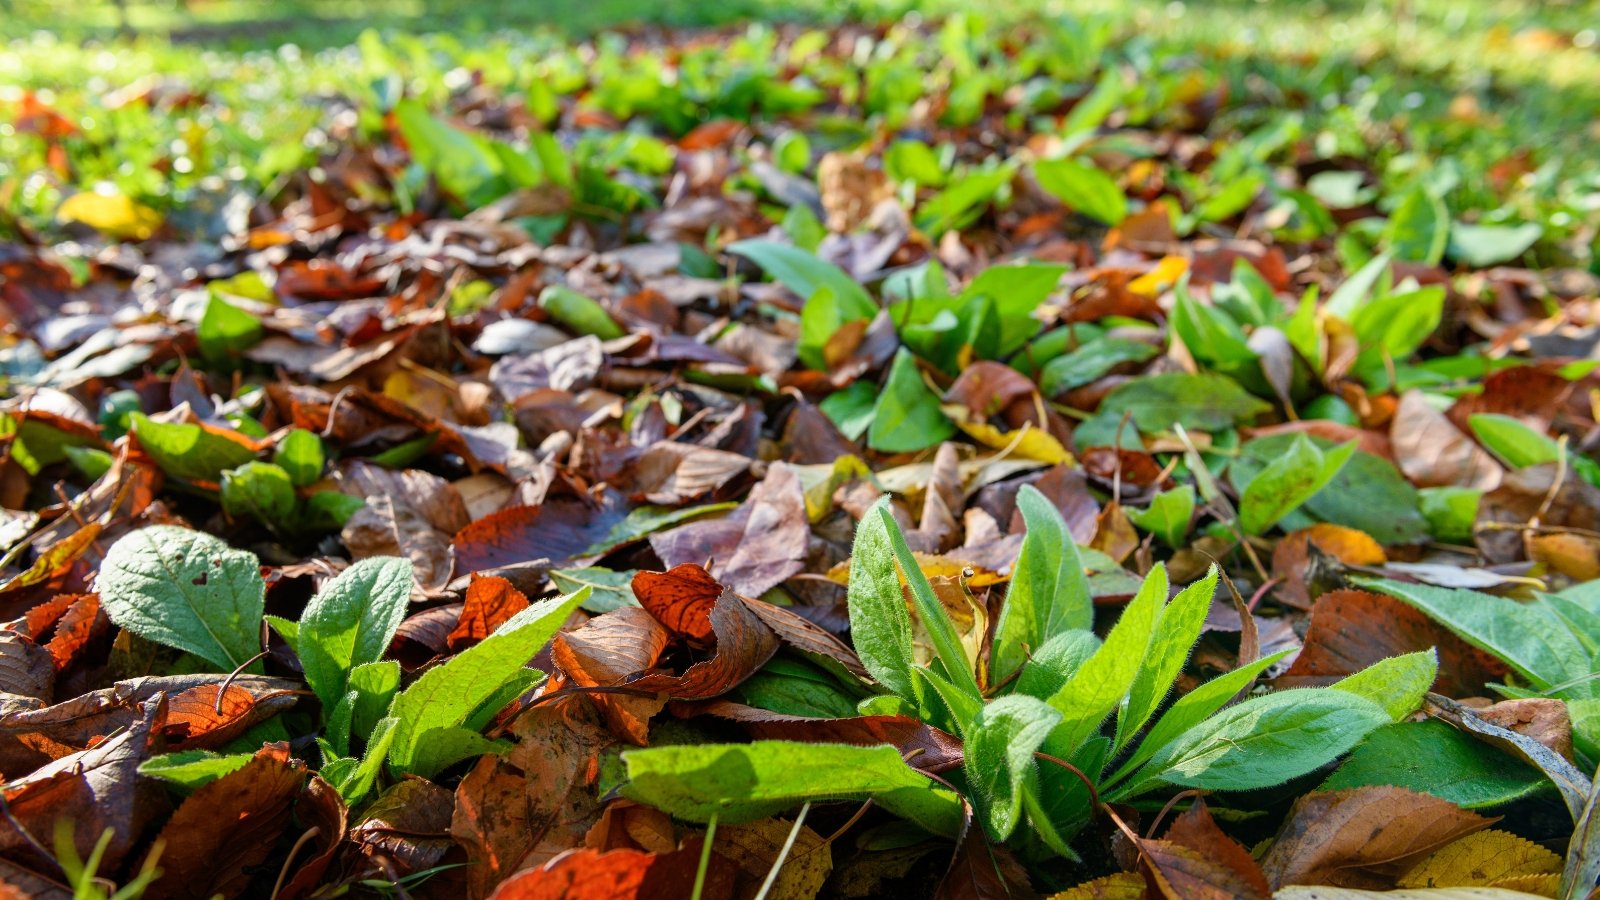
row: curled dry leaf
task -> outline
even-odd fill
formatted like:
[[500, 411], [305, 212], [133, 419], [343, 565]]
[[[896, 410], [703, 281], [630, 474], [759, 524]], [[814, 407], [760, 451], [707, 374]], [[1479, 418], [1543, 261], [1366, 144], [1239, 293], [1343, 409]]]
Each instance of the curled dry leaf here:
[[[609, 686], [623, 683], [626, 679], [654, 666], [669, 641], [670, 634], [647, 610], [626, 606], [595, 618], [580, 628], [557, 635], [552, 647], [552, 660], [570, 680], [582, 687]], [[614, 730], [628, 742], [643, 746], [648, 742], [648, 720], [664, 707], [666, 700], [660, 697], [595, 694], [591, 698]]]
[[375, 875], [393, 871], [402, 876], [429, 869], [438, 864], [454, 845], [450, 832], [455, 799], [450, 791], [421, 778], [410, 777], [389, 788], [368, 807], [360, 821], [350, 829], [350, 839], [362, 855], [370, 860]]
[[1309, 794], [1298, 800], [1262, 863], [1262, 869], [1274, 887], [1310, 884], [1365, 888], [1391, 887], [1397, 877], [1429, 853], [1463, 836], [1488, 827], [1495, 821], [1462, 809], [1442, 799], [1396, 787], [1380, 786]]
[[710, 611], [709, 624], [716, 640], [714, 656], [691, 664], [680, 676], [667, 673], [651, 673], [624, 683], [630, 688], [664, 694], [673, 699], [704, 699], [725, 693], [758, 671], [778, 650], [777, 636], [750, 609], [742, 599], [730, 593], [724, 593]]

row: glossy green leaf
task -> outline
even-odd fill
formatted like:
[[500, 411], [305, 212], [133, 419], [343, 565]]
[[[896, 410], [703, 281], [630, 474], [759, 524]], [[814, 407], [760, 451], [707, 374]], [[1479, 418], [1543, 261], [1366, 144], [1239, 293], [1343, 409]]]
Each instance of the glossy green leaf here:
[[625, 336], [626, 332], [605, 309], [600, 303], [585, 295], [564, 285], [547, 286], [541, 293], [538, 300], [539, 307], [564, 326], [581, 335], [593, 335], [605, 341]]
[[234, 517], [252, 517], [271, 526], [287, 524], [295, 509], [297, 498], [293, 484], [288, 473], [276, 464], [251, 460], [240, 467], [222, 472], [220, 488], [220, 499], [225, 512]]
[[255, 459], [255, 452], [243, 443], [205, 429], [196, 424], [158, 422], [140, 413], [131, 415], [132, 431], [140, 445], [166, 474], [187, 480], [218, 482], [224, 470], [236, 468]]
[[1034, 173], [1040, 187], [1076, 211], [1113, 227], [1127, 217], [1128, 206], [1126, 197], [1111, 176], [1097, 168], [1068, 159], [1038, 161], [1034, 165]]
[[279, 441], [274, 453], [273, 462], [286, 471], [294, 487], [306, 487], [320, 479], [326, 461], [325, 452], [321, 438], [313, 432], [299, 428], [293, 428]]
[[1364, 739], [1318, 789], [1325, 791], [1345, 790], [1375, 785], [1391, 785], [1437, 796], [1469, 810], [1499, 806], [1532, 796], [1548, 787], [1545, 777], [1536, 769], [1490, 745], [1434, 719], [1417, 722], [1401, 722], [1376, 729]]
[[868, 447], [884, 452], [913, 452], [935, 446], [955, 434], [955, 427], [941, 410], [939, 396], [924, 383], [921, 373], [910, 353], [902, 347], [894, 358], [887, 381], [878, 397], [867, 436]]
[[1134, 525], [1154, 534], [1170, 547], [1182, 548], [1193, 518], [1196, 502], [1195, 488], [1191, 485], [1184, 484], [1175, 488], [1157, 493], [1146, 508], [1125, 507], [1124, 511]]
[[260, 341], [263, 333], [263, 327], [259, 317], [240, 309], [216, 294], [211, 294], [197, 327], [196, 336], [202, 355], [209, 361], [216, 362], [235, 357], [252, 347]]
[[1260, 534], [1321, 491], [1347, 462], [1357, 447], [1354, 440], [1324, 453], [1305, 435], [1298, 435], [1284, 455], [1270, 463], [1242, 489], [1239, 509], [1240, 525], [1248, 534]]

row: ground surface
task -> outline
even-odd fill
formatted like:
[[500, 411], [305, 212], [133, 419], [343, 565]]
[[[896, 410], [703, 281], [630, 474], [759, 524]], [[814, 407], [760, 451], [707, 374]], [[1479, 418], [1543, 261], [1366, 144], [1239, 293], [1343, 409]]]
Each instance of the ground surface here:
[[1582, 4], [1149, 4], [1018, 10], [1015, 20], [793, 2], [736, 25], [746, 8], [615, 3], [528, 5], [129, 3], [125, 39], [112, 4], [89, 4], [70, 23], [32, 0], [11, 0], [0, 61], [0, 442], [0, 776], [0, 880], [32, 896], [324, 896], [924, 896], [1312, 896], [1306, 888], [1478, 887], [1543, 896], [1584, 897], [1600, 872], [1590, 774], [1600, 760], [1600, 422], [1600, 172], [1593, 155], [1600, 77], [1594, 10]]

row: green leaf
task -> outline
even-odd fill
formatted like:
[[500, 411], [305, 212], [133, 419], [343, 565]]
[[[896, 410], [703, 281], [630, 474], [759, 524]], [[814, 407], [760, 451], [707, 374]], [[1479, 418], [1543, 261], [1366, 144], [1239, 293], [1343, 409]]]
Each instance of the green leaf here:
[[823, 399], [818, 408], [830, 419], [847, 439], [855, 441], [868, 431], [873, 422], [879, 393], [876, 385], [868, 381], [858, 380], [845, 389], [833, 393]]
[[371, 791], [379, 776], [384, 762], [393, 747], [398, 728], [398, 720], [393, 717], [386, 717], [378, 722], [371, 735], [365, 755], [350, 773], [334, 784], [347, 803], [355, 804]]
[[1415, 352], [1438, 327], [1442, 317], [1446, 293], [1442, 285], [1430, 285], [1413, 291], [1385, 294], [1371, 300], [1356, 311], [1350, 323], [1364, 352], [1357, 363], [1357, 369], [1376, 368], [1387, 379], [1385, 356], [1390, 361], [1402, 359]]
[[252, 461], [221, 474], [220, 496], [222, 507], [229, 516], [238, 517], [249, 516], [269, 525], [278, 526], [286, 524], [295, 509], [297, 497], [289, 474], [276, 464]]
[[197, 328], [196, 338], [202, 355], [207, 361], [215, 363], [235, 357], [254, 346], [262, 337], [263, 328], [260, 318], [242, 310], [213, 293], [210, 297]]
[[1035, 265], [990, 266], [971, 280], [958, 299], [965, 304], [981, 296], [991, 299], [999, 328], [993, 356], [1006, 356], [1018, 349], [1038, 332], [1042, 322], [1033, 314], [1054, 290], [1069, 267], [1060, 265]]
[[[807, 302], [802, 311], [803, 332], [800, 356], [805, 365], [817, 370], [826, 370], [826, 362], [821, 355], [821, 345], [846, 322], [873, 318], [879, 308], [864, 288], [842, 269], [796, 247], [767, 240], [743, 240], [728, 246], [729, 252], [749, 259]], [[820, 304], [818, 309], [806, 312], [814, 303]], [[827, 296], [818, 296], [825, 288]]]
[[1052, 635], [1039, 648], [1032, 650], [1014, 684], [1015, 692], [1045, 700], [1055, 694], [1101, 646], [1101, 642], [1090, 630], [1069, 630]]
[[1248, 534], [1260, 534], [1313, 497], [1327, 485], [1355, 452], [1357, 442], [1351, 441], [1337, 447], [1325, 454], [1308, 438], [1297, 434], [1287, 453], [1270, 463], [1242, 489], [1240, 503], [1240, 525]]
[[1419, 495], [1421, 513], [1427, 521], [1429, 534], [1441, 542], [1471, 544], [1479, 505], [1483, 492], [1479, 489], [1449, 486], [1422, 488]]
[[356, 512], [366, 505], [366, 500], [336, 491], [319, 491], [308, 497], [301, 513], [302, 527], [315, 531], [340, 530]]
[[982, 693], [976, 682], [971, 661], [967, 656], [948, 614], [934, 593], [891, 513], [887, 496], [870, 508], [868, 515], [877, 514], [887, 535], [889, 546], [909, 588], [918, 617], [934, 649], [935, 660], [943, 670], [942, 674], [956, 686], [972, 697], [981, 698]]
[[145, 528], [122, 537], [108, 551], [95, 584], [111, 622], [144, 638], [195, 654], [225, 672], [239, 668], [259, 653], [265, 587], [255, 555], [232, 548], [218, 538], [185, 528], [164, 525]]
[[545, 288], [539, 296], [538, 305], [552, 317], [576, 333], [582, 335], [592, 335], [606, 341], [625, 336], [626, 332], [597, 301], [564, 285], [555, 284]]
[[1539, 464], [1558, 461], [1563, 456], [1560, 444], [1543, 432], [1534, 429], [1515, 417], [1501, 414], [1475, 414], [1468, 417], [1469, 426], [1480, 443], [1510, 468], [1518, 469]]
[[619, 789], [622, 795], [691, 822], [739, 823], [757, 820], [811, 802], [873, 799], [876, 804], [938, 835], [955, 836], [962, 825], [963, 809], [959, 797], [908, 766], [892, 745], [864, 746], [776, 741], [759, 741], [742, 745], [676, 745], [627, 750], [622, 755], [629, 780]]
[[935, 446], [955, 434], [955, 427], [940, 410], [940, 397], [926, 385], [910, 352], [903, 347], [897, 351], [886, 382], [875, 405], [873, 419], [867, 433], [868, 447], [885, 452], [913, 452]]
[[1175, 302], [1172, 318], [1172, 327], [1190, 353], [1198, 360], [1216, 369], [1231, 373], [1255, 365], [1258, 355], [1250, 347], [1244, 329], [1224, 310], [1202, 303], [1191, 295], [1186, 286], [1181, 281], [1175, 291]]
[[248, 445], [202, 428], [199, 424], [157, 422], [140, 413], [130, 415], [133, 433], [139, 444], [167, 475], [190, 481], [219, 481], [222, 471], [236, 468], [255, 459], [255, 453]]
[[306, 487], [320, 479], [325, 465], [325, 452], [321, 438], [313, 432], [299, 428], [293, 428], [279, 441], [272, 460], [286, 472], [295, 487]]
[[889, 501], [885, 496], [863, 518], [857, 527], [852, 549], [847, 594], [852, 643], [863, 664], [876, 681], [903, 699], [915, 702], [912, 669], [914, 660], [912, 623], [896, 569], [889, 531], [890, 521], [873, 511], [885, 510]]
[[1230, 701], [1264, 671], [1294, 651], [1286, 650], [1268, 656], [1210, 680], [1181, 697], [1160, 717], [1147, 733], [1132, 756], [1121, 765], [1110, 781], [1119, 781], [1169, 743], [1206, 719]]
[[510, 185], [502, 175], [503, 164], [487, 142], [434, 118], [420, 101], [407, 98], [396, 103], [392, 113], [416, 163], [435, 177], [440, 187], [460, 200], [470, 209], [486, 205], [509, 191]]
[[1087, 577], [1071, 534], [1056, 507], [1032, 485], [1024, 485], [1017, 494], [1017, 506], [1024, 518], [1025, 536], [994, 635], [991, 662], [993, 681], [1002, 681], [1053, 636], [1068, 630], [1093, 628], [1093, 607]]
[[1111, 226], [1119, 225], [1126, 217], [1128, 212], [1127, 199], [1112, 177], [1097, 168], [1068, 159], [1038, 161], [1034, 165], [1034, 173], [1040, 187], [1076, 211]]
[[1012, 695], [999, 698], [985, 705], [976, 717], [963, 745], [965, 772], [975, 794], [975, 801], [990, 837], [996, 841], [1004, 841], [1012, 835], [1022, 814], [1024, 793], [1039, 789], [1034, 754], [1062, 719], [1061, 713], [1042, 701], [1025, 695]]
[[1109, 372], [1112, 368], [1125, 363], [1146, 361], [1157, 355], [1159, 350], [1151, 343], [1124, 338], [1105, 337], [1087, 343], [1046, 363], [1039, 372], [1040, 389], [1047, 397], [1057, 397], [1073, 389], [1090, 383]]
[[1469, 810], [1497, 806], [1532, 796], [1546, 787], [1546, 778], [1535, 768], [1440, 721], [1432, 720], [1395, 723], [1374, 730], [1352, 751], [1347, 759], [1318, 789], [1326, 792], [1378, 785], [1391, 785], [1437, 796]]
[[[1290, 516], [1291, 522], [1300, 518], [1302, 513], [1316, 520], [1341, 525], [1365, 532], [1382, 544], [1413, 543], [1423, 540], [1427, 534], [1426, 522], [1420, 511], [1417, 491], [1389, 460], [1357, 450], [1327, 485]], [[1275, 460], [1283, 456], [1300, 436], [1281, 434], [1252, 440], [1244, 445], [1241, 453], [1229, 466], [1229, 475], [1234, 485], [1240, 489]], [[1330, 440], [1311, 439], [1326, 455], [1336, 447]]]
[[1420, 707], [1423, 697], [1433, 684], [1438, 674], [1437, 654], [1431, 649], [1384, 659], [1340, 680], [1328, 687], [1358, 695], [1377, 703], [1397, 722], [1415, 712]]
[[1401, 260], [1436, 265], [1441, 261], [1446, 247], [1451, 225], [1444, 203], [1428, 189], [1419, 184], [1408, 192], [1391, 216], [1385, 236], [1389, 249]]
[[1156, 494], [1146, 509], [1124, 508], [1125, 512], [1133, 524], [1155, 535], [1171, 547], [1180, 550], [1189, 531], [1195, 508], [1196, 498], [1194, 487], [1189, 484], [1183, 484], [1173, 489]]
[[1257, 416], [1270, 410], [1269, 404], [1249, 394], [1233, 380], [1222, 375], [1170, 372], [1140, 378], [1123, 384], [1109, 394], [1101, 404], [1100, 414], [1118, 420], [1124, 412], [1130, 412], [1141, 432], [1154, 433], [1170, 430], [1174, 424], [1181, 422], [1190, 430], [1215, 431], [1250, 423]]
[[331, 709], [346, 693], [349, 674], [352, 668], [381, 660], [404, 617], [413, 586], [412, 566], [408, 560], [394, 557], [374, 557], [355, 562], [323, 587], [306, 606], [299, 623], [296, 649], [308, 684], [326, 707]]
[[456, 732], [480, 706], [520, 673], [524, 666], [551, 638], [574, 609], [588, 598], [587, 588], [569, 596], [560, 596], [536, 603], [511, 618], [481, 642], [427, 672], [393, 699], [388, 716], [396, 720], [389, 756], [390, 768], [397, 774], [411, 773], [429, 777], [464, 756], [456, 755], [476, 747]]
[[1324, 311], [1347, 322], [1352, 322], [1358, 310], [1366, 304], [1378, 283], [1388, 271], [1392, 260], [1392, 253], [1386, 252], [1373, 258], [1354, 274], [1347, 278], [1330, 296], [1324, 307]]
[[1354, 693], [1325, 689], [1292, 689], [1249, 699], [1209, 718], [1157, 752], [1144, 767], [1143, 775], [1115, 793], [1116, 799], [1126, 799], [1154, 786], [1153, 779], [1192, 788], [1238, 791], [1274, 786], [1317, 769], [1349, 750], [1371, 731], [1392, 721], [1381, 706]]
[[602, 567], [571, 568], [550, 570], [550, 577], [557, 590], [569, 594], [585, 587], [592, 589], [589, 598], [581, 605], [584, 610], [591, 613], [600, 614], [627, 606], [639, 606], [631, 588], [632, 579], [638, 570], [616, 571]]
[[[1394, 596], [1426, 613], [1468, 643], [1500, 659], [1537, 689], [1543, 690], [1589, 675], [1592, 660], [1581, 644], [1546, 607], [1464, 589], [1451, 589], [1357, 576], [1356, 584]], [[1592, 685], [1582, 681], [1572, 696], [1591, 697]]]
[[976, 220], [987, 203], [1014, 178], [1016, 170], [1014, 164], [1005, 164], [986, 171], [968, 172], [958, 176], [950, 186], [918, 206], [914, 221], [919, 229], [936, 239], [948, 231], [962, 228]]
[[1204, 579], [1188, 586], [1161, 611], [1149, 649], [1118, 716], [1114, 750], [1124, 747], [1149, 720], [1171, 690], [1201, 634], [1217, 584], [1219, 570], [1213, 564]]
[[1514, 226], [1504, 225], [1475, 225], [1456, 221], [1450, 228], [1446, 254], [1453, 260], [1475, 268], [1483, 268], [1514, 260], [1522, 256], [1543, 234], [1543, 226], [1531, 222]]
[[253, 758], [253, 753], [221, 755], [207, 750], [186, 750], [152, 757], [139, 764], [138, 771], [141, 775], [156, 777], [173, 784], [186, 792], [194, 790], [242, 767]]
[[735, 500], [681, 508], [647, 504], [635, 508], [585, 551], [585, 555], [603, 555], [623, 545], [679, 523], [732, 510], [739, 505]]
[[1076, 749], [1097, 732], [1104, 720], [1126, 699], [1148, 654], [1154, 635], [1157, 617], [1168, 593], [1168, 581], [1164, 565], [1158, 563], [1146, 578], [1140, 590], [1128, 604], [1100, 647], [1047, 702], [1065, 717], [1052, 739], [1052, 745]]

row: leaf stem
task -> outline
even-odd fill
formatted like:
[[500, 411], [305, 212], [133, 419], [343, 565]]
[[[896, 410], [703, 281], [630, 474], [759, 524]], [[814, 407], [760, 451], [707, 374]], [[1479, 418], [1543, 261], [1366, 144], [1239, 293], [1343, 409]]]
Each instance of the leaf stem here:
[[691, 900], [701, 900], [717, 825], [717, 816], [713, 814], [708, 823], [704, 841], [701, 852], [691, 896]]

